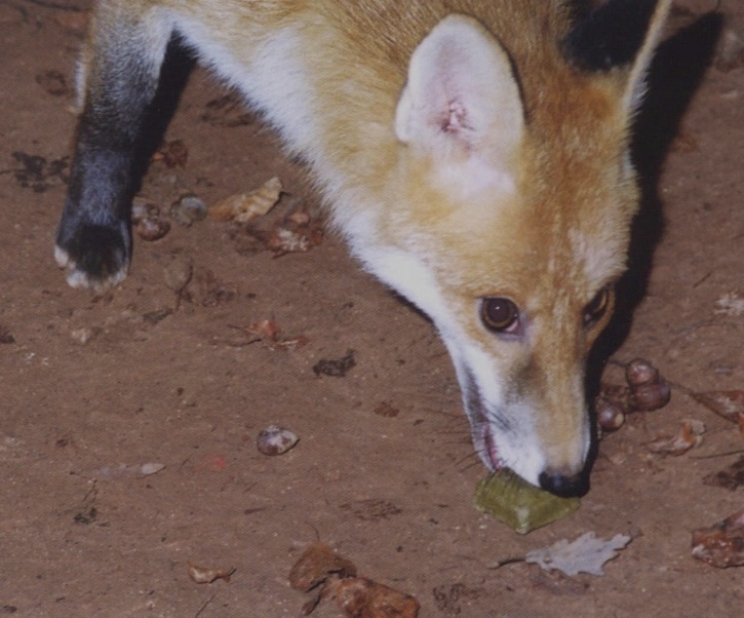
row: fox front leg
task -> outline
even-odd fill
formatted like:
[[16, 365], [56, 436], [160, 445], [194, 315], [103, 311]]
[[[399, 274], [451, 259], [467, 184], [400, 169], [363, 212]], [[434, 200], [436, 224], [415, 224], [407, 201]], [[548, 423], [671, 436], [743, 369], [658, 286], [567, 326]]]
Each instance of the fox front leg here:
[[118, 283], [126, 276], [131, 254], [131, 202], [136, 185], [134, 165], [140, 134], [149, 105], [156, 93], [162, 62], [172, 32], [166, 20], [144, 11], [139, 15], [110, 2], [98, 4], [98, 13], [94, 16], [89, 43], [81, 65], [81, 94], [83, 108], [78, 127], [69, 187], [56, 239], [55, 257], [59, 265], [67, 270], [67, 281], [71, 286], [88, 288], [97, 291]]

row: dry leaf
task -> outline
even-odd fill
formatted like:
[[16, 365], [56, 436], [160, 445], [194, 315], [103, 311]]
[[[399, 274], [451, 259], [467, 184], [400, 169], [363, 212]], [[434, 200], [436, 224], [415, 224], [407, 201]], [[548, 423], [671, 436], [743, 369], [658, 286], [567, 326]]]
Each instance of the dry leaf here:
[[744, 509], [709, 528], [703, 528], [692, 531], [692, 556], [712, 566], [723, 568], [734, 566], [744, 566]]
[[289, 575], [289, 580], [291, 587], [306, 593], [325, 581], [329, 575], [335, 574], [343, 578], [356, 576], [356, 566], [350, 561], [342, 557], [324, 543], [313, 543], [306, 549], [292, 568]]
[[267, 247], [278, 256], [289, 253], [302, 252], [307, 252], [311, 247], [310, 239], [307, 235], [299, 231], [295, 231], [280, 227], [270, 232], [267, 241]]
[[301, 347], [307, 344], [309, 340], [306, 336], [302, 335], [288, 339], [281, 339], [279, 336], [279, 326], [272, 320], [265, 319], [252, 324], [244, 330], [247, 334], [265, 343], [268, 348], [272, 350], [293, 350]]
[[152, 155], [152, 161], [162, 161], [169, 168], [179, 167], [184, 168], [188, 159], [188, 149], [182, 140], [174, 140], [162, 144], [158, 150]]
[[705, 431], [705, 425], [701, 422], [693, 419], [689, 419], [682, 422], [679, 432], [673, 436], [662, 436], [645, 445], [651, 452], [659, 454], [676, 456], [681, 455], [702, 442], [702, 436]]
[[188, 565], [188, 573], [190, 578], [198, 584], [211, 583], [219, 579], [223, 579], [229, 583], [231, 575], [237, 570], [234, 567], [229, 569], [215, 569], [198, 566], [189, 560]]
[[570, 577], [582, 572], [600, 576], [604, 575], [603, 565], [617, 556], [617, 550], [624, 549], [631, 540], [630, 536], [619, 534], [608, 540], [597, 539], [593, 532], [588, 532], [573, 541], [561, 540], [549, 547], [529, 552], [525, 558], [525, 562], [538, 564], [542, 569], [548, 571], [558, 569]]
[[357, 578], [356, 568], [353, 563], [339, 555], [324, 543], [314, 543], [306, 549], [292, 568], [289, 575], [289, 582], [292, 587], [304, 592], [309, 592], [322, 584], [320, 591], [303, 606], [303, 615], [311, 614], [320, 601], [334, 597], [340, 609], [344, 611], [349, 618], [417, 618], [420, 604], [414, 597], [365, 578]]
[[277, 340], [279, 329], [277, 324], [274, 320], [264, 319], [250, 325], [245, 329], [247, 334], [248, 334], [262, 340], [273, 341]]
[[210, 216], [219, 220], [234, 221], [245, 223], [256, 217], [264, 215], [278, 202], [282, 189], [282, 185], [279, 177], [273, 177], [257, 189], [247, 193], [235, 194], [212, 205], [209, 209]]
[[725, 488], [733, 491], [744, 485], [744, 457], [740, 457], [736, 462], [718, 472], [707, 475], [703, 478], [703, 484]]
[[337, 377], [344, 377], [348, 371], [356, 365], [354, 354], [354, 350], [349, 349], [344, 357], [337, 359], [322, 359], [313, 366], [313, 371], [317, 376], [326, 375]]
[[728, 391], [711, 391], [699, 393], [690, 393], [691, 397], [715, 413], [732, 422], [739, 423], [740, 414], [744, 414], [744, 391], [738, 390], [732, 390]]
[[340, 609], [344, 611], [349, 618], [417, 618], [420, 607], [418, 601], [412, 596], [365, 578], [359, 578], [337, 579], [330, 579], [321, 597], [331, 596], [335, 599]]

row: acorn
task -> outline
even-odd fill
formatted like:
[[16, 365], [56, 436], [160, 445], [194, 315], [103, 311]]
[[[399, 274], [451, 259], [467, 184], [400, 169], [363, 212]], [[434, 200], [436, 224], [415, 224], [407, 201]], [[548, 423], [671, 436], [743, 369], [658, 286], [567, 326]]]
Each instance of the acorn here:
[[631, 387], [652, 382], [658, 382], [661, 377], [657, 368], [647, 360], [640, 358], [635, 358], [626, 365], [625, 372], [626, 380]]
[[608, 400], [600, 396], [596, 398], [595, 408], [596, 406], [597, 423], [602, 430], [610, 432], [618, 429], [624, 424], [625, 418], [625, 414], [622, 407], [616, 403]]
[[628, 404], [631, 411], [653, 411], [663, 407], [669, 403], [671, 395], [671, 389], [659, 372], [651, 363], [641, 358], [637, 358], [629, 362], [626, 368], [626, 379], [629, 385]]

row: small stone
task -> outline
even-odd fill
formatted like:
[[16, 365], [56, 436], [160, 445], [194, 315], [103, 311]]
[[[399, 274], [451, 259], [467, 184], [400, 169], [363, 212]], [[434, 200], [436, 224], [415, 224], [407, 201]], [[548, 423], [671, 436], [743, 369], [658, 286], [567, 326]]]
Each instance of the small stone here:
[[194, 223], [202, 220], [206, 218], [208, 212], [208, 208], [205, 202], [200, 198], [191, 194], [183, 196], [173, 203], [170, 210], [170, 218], [185, 227], [189, 227]]
[[280, 455], [292, 449], [300, 439], [295, 433], [288, 429], [276, 425], [272, 425], [267, 428], [259, 432], [257, 439], [257, 448], [263, 454], [271, 456]]

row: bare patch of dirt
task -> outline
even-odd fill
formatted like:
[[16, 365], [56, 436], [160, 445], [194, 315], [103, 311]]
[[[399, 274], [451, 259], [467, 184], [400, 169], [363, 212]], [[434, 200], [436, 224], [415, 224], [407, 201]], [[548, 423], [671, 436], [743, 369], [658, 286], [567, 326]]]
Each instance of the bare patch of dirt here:
[[[0, 2], [0, 200], [0, 333], [0, 545], [0, 615], [39, 617], [161, 616], [166, 617], [297, 616], [304, 600], [288, 583], [288, 572], [309, 542], [322, 541], [349, 558], [370, 578], [417, 597], [424, 616], [735, 616], [744, 604], [740, 570], [713, 568], [691, 557], [691, 533], [741, 509], [741, 491], [703, 483], [703, 479], [735, 462], [738, 456], [707, 457], [744, 448], [739, 429], [675, 389], [671, 404], [659, 412], [632, 415], [624, 427], [602, 440], [592, 476], [592, 489], [575, 515], [522, 537], [473, 508], [474, 488], [485, 472], [473, 454], [453, 368], [430, 323], [358, 268], [332, 233], [309, 251], [276, 256], [259, 243], [237, 242], [232, 224], [208, 219], [186, 227], [174, 222], [165, 238], [149, 243], [138, 239], [132, 272], [120, 289], [99, 299], [68, 288], [52, 257], [53, 238], [63, 199], [74, 124], [74, 65], [85, 21], [84, 3]], [[744, 313], [715, 306], [726, 294], [744, 295], [744, 67], [734, 52], [706, 58], [720, 24], [705, 14], [716, 2], [684, 0], [674, 18], [681, 32], [665, 45], [655, 68], [636, 156], [647, 186], [631, 289], [640, 298], [625, 319], [615, 359], [649, 358], [672, 383], [700, 391], [744, 388]], [[192, 74], [165, 139], [185, 147], [171, 167], [166, 156], [152, 163], [141, 193], [165, 213], [182, 194], [195, 193], [208, 204], [280, 177], [293, 209], [317, 215], [317, 204], [298, 166], [282, 156], [276, 138], [205, 72]], [[515, 563], [492, 571], [494, 562], [591, 531], [603, 537], [633, 530], [634, 540], [600, 577], [544, 574], [534, 565]], [[644, 445], [661, 434], [673, 434], [688, 417], [707, 425], [704, 444], [679, 457], [654, 456]], [[282, 456], [266, 457], [254, 445], [259, 431], [274, 424], [293, 430], [300, 442]], [[250, 341], [248, 328], [269, 319], [281, 329], [277, 341], [304, 338], [295, 348]], [[198, 585], [189, 576], [188, 563], [235, 570], [227, 580]], [[724, 26], [744, 37], [744, 7], [734, 0], [723, 0]], [[193, 269], [174, 283], [174, 263]], [[315, 611], [319, 617], [337, 615], [330, 604]]]

